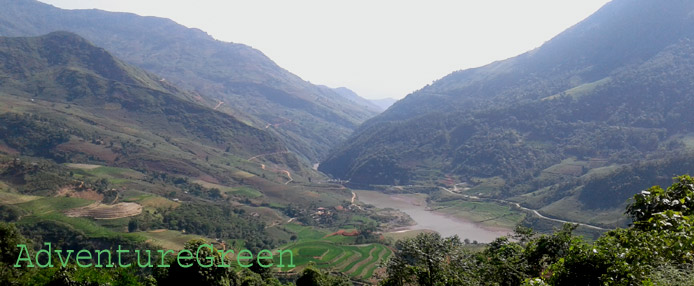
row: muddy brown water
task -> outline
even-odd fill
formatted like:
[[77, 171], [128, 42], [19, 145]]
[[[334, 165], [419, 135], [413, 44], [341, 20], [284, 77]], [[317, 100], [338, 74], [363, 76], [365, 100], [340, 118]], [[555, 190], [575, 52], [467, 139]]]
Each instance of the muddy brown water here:
[[417, 224], [406, 228], [412, 230], [433, 230], [445, 237], [451, 236], [457, 234], [462, 241], [466, 238], [483, 243], [490, 242], [496, 238], [509, 233], [509, 230], [484, 227], [481, 224], [455, 217], [439, 212], [426, 210], [426, 201], [419, 195], [385, 194], [374, 191], [357, 190], [356, 193], [359, 201], [373, 205], [379, 208], [389, 208], [398, 209], [403, 212], [408, 214]]

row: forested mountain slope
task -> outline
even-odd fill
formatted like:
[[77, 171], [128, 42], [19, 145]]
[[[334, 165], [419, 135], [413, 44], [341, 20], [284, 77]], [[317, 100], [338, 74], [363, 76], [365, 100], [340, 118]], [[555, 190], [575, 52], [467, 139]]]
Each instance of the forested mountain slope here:
[[[239, 160], [260, 154], [283, 152], [288, 149], [281, 141], [268, 132], [248, 125], [229, 115], [198, 104], [190, 93], [184, 92], [151, 74], [129, 65], [114, 57], [104, 49], [95, 46], [77, 35], [66, 32], [55, 32], [44, 36], [27, 38], [0, 38], [0, 96], [3, 102], [0, 144], [24, 155], [40, 155], [61, 161], [82, 160], [100, 161], [112, 165], [147, 168], [156, 171], [163, 171], [196, 176], [211, 168], [208, 163], [195, 162], [220, 152]], [[297, 171], [301, 170], [295, 157], [290, 154], [277, 155]], [[209, 174], [222, 180], [221, 170], [215, 170]]]
[[182, 88], [194, 91], [201, 103], [233, 115], [259, 128], [265, 128], [278, 134], [293, 152], [314, 162], [324, 157], [332, 146], [342, 141], [363, 121], [377, 114], [378, 110], [367, 108], [346, 99], [332, 90], [319, 87], [303, 80], [286, 70], [278, 66], [261, 52], [245, 45], [218, 41], [202, 31], [185, 27], [167, 19], [93, 10], [64, 10], [33, 0], [2, 0], [0, 4], [4, 7], [0, 13], [0, 36], [36, 36], [59, 30], [74, 32], [130, 63], [161, 76], [166, 80]]
[[[681, 158], [692, 158], [688, 153], [694, 117], [690, 110], [694, 100], [694, 1], [636, 1], [614, 0], [593, 15], [534, 50], [516, 57], [478, 68], [455, 72], [408, 96], [380, 115], [368, 121], [345, 143], [320, 165], [320, 170], [356, 184], [420, 184], [437, 185], [443, 177], [474, 185], [482, 179], [498, 178], [503, 181], [496, 195], [507, 197], [544, 189], [541, 196], [532, 199], [532, 204], [539, 208], [582, 191], [579, 202], [606, 208], [619, 207], [634, 191], [649, 185], [631, 185], [627, 192], [612, 184], [611, 189], [598, 192], [588, 189], [589, 182], [600, 179], [635, 176], [630, 170], [668, 164], [658, 175], [666, 183], [672, 176], [694, 170]], [[594, 200], [602, 197], [611, 197], [599, 203]]]

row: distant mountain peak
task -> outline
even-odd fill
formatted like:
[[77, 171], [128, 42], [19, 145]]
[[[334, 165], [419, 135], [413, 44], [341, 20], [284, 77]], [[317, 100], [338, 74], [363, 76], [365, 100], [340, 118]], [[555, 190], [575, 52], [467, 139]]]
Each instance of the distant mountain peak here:
[[[351, 138], [320, 164], [319, 169], [361, 187], [365, 184], [380, 185], [422, 184], [437, 189], [443, 179], [479, 185], [480, 192], [495, 196], [526, 200], [541, 207], [556, 203], [545, 211], [554, 211], [551, 215], [564, 216], [563, 197], [571, 197], [574, 207], [613, 208], [645, 186], [626, 182], [645, 176], [670, 179], [675, 174], [692, 172], [681, 160], [690, 160], [690, 137], [694, 115], [687, 110], [694, 105], [694, 15], [694, 1], [614, 0], [583, 21], [566, 30], [536, 49], [512, 58], [476, 68], [454, 72], [409, 95], [384, 112], [361, 125]], [[617, 172], [606, 166], [625, 168]]]

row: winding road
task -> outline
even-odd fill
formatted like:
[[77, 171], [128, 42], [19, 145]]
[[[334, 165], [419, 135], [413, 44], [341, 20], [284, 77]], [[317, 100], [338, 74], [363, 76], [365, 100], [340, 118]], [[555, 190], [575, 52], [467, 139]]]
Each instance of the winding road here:
[[578, 222], [556, 219], [547, 217], [541, 214], [536, 210], [523, 207], [518, 203], [507, 202], [513, 204], [519, 208], [533, 213], [540, 218], [552, 221], [563, 223], [577, 224], [585, 227], [600, 230], [610, 230], [608, 229], [588, 224]]
[[[275, 152], [256, 155], [251, 157], [246, 160], [250, 162], [253, 160], [263, 156], [273, 155], [290, 153], [292, 151], [278, 151], [280, 152]], [[283, 173], [287, 176], [288, 179], [289, 180], [285, 182], [285, 186], [286, 185], [293, 181], [292, 175], [291, 174], [288, 170], [282, 169], [275, 169], [275, 171]], [[262, 169], [266, 171], [266, 165], [262, 163], [259, 163]]]
[[[518, 203], [499, 199], [484, 198], [484, 200], [488, 200], [495, 201], [500, 203], [507, 204], [515, 206], [520, 209], [530, 212], [534, 214], [538, 217], [542, 219], [548, 220], [561, 223], [566, 223], [575, 224], [589, 228], [593, 229], [602, 230], [610, 230], [608, 229], [597, 226], [584, 223], [577, 222], [558, 219], [547, 217], [539, 213], [538, 210], [527, 208], [522, 206]], [[442, 189], [450, 193], [462, 196], [469, 199], [474, 199], [479, 200], [483, 198], [475, 196], [465, 195], [454, 192], [446, 188], [440, 187]], [[456, 186], [453, 187], [456, 188]]]

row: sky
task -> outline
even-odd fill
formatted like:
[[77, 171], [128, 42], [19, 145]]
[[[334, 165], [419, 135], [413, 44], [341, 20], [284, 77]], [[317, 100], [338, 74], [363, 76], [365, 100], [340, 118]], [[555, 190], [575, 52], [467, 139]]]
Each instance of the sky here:
[[249, 45], [261, 51], [282, 67], [310, 82], [335, 87], [346, 87], [367, 98], [401, 98], [454, 71], [476, 67], [514, 56], [538, 47], [561, 32], [584, 19], [604, 5], [609, 0], [492, 0], [479, 1], [463, 0], [431, 0], [427, 1], [399, 0], [207, 0], [185, 1], [159, 0], [39, 0], [63, 9], [98, 9], [169, 18], [185, 26], [203, 30], [218, 40]]

